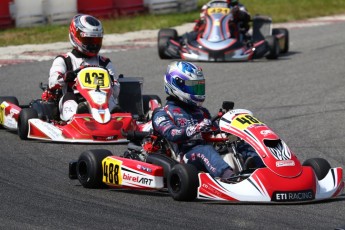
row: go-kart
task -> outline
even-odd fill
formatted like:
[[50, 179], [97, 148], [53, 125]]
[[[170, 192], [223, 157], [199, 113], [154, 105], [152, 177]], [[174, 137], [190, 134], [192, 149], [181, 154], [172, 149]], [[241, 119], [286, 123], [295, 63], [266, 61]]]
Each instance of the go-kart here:
[[[145, 132], [127, 132], [127, 138], [132, 141], [128, 144], [128, 150], [121, 156], [114, 156], [110, 151], [102, 149], [90, 150], [82, 153], [78, 159], [69, 163], [69, 179], [77, 179], [86, 188], [99, 188], [103, 187], [154, 190], [167, 189], [172, 198], [179, 201], [190, 201], [196, 198], [209, 200], [239, 202], [270, 202], [274, 203], [285, 202], [307, 202], [328, 199], [339, 196], [344, 188], [343, 171], [340, 167], [332, 168], [326, 159], [320, 158], [307, 159], [302, 165], [294, 153], [289, 148], [283, 140], [266, 125], [253, 116], [250, 111], [242, 109], [232, 109], [234, 103], [226, 102], [221, 110], [213, 120], [217, 120], [218, 128], [203, 133], [202, 137], [207, 141], [213, 144], [223, 158], [237, 174], [229, 179], [213, 178], [209, 173], [198, 171], [193, 165], [181, 163], [180, 154], [176, 154], [168, 141], [154, 134]], [[263, 164], [259, 164], [251, 158], [244, 160], [237, 148], [242, 142], [246, 142], [254, 148]]]
[[205, 13], [206, 27], [202, 33], [190, 32], [180, 37], [175, 29], [160, 29], [158, 35], [158, 54], [161, 59], [181, 59], [193, 61], [218, 61], [222, 62], [241, 61], [247, 61], [264, 57], [268, 59], [277, 59], [280, 54], [287, 53], [289, 49], [289, 31], [285, 28], [276, 28], [272, 29], [272, 19], [266, 16], [254, 16], [252, 22], [253, 26], [252, 31], [252, 35], [248, 37], [239, 32], [240, 25], [234, 22], [231, 10], [227, 7], [227, 3], [223, 1], [212, 1], [209, 5], [209, 7]]
[[142, 95], [141, 90], [143, 81], [141, 78], [127, 77], [120, 76], [119, 80], [120, 84], [121, 92], [118, 99], [121, 110], [110, 111], [108, 106], [109, 98], [112, 93], [112, 81], [107, 70], [103, 68], [95, 66], [84, 66], [74, 71], [77, 76], [72, 87], [79, 99], [77, 112], [69, 122], [65, 122], [60, 119], [58, 106], [61, 95], [61, 90], [51, 90], [45, 85], [41, 84], [42, 94], [41, 99], [31, 101], [29, 105], [20, 105], [16, 97], [12, 96], [0, 97], [0, 125], [5, 128], [16, 131], [21, 139], [35, 139], [58, 142], [99, 143], [115, 143], [128, 142], [127, 138], [123, 136], [121, 131], [138, 130], [150, 129], [151, 124], [148, 118], [153, 109], [158, 106], [160, 102], [160, 98], [155, 95]]

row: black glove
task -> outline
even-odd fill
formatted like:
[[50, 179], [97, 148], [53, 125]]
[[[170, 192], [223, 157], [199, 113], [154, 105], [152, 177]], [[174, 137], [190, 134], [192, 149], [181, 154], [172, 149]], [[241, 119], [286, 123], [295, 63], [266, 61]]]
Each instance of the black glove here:
[[75, 79], [77, 75], [76, 74], [74, 71], [67, 71], [63, 76], [64, 81], [67, 82], [74, 82]]

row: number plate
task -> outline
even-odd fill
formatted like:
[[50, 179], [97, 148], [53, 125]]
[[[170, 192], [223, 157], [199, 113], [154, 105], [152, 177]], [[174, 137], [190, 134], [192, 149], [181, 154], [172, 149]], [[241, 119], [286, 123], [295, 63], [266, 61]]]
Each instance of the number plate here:
[[231, 123], [232, 126], [241, 130], [245, 130], [246, 129], [250, 126], [254, 124], [263, 124], [263, 123], [259, 121], [259, 120], [252, 116], [248, 114], [241, 114], [237, 116]]
[[96, 89], [98, 85], [99, 87], [100, 88], [109, 88], [110, 86], [109, 74], [108, 74], [107, 70], [101, 68], [97, 68], [95, 67], [93, 68], [86, 68], [82, 70], [78, 73], [78, 79], [82, 87], [85, 88]]
[[207, 12], [209, 15], [216, 14], [222, 14], [226, 15], [230, 13], [230, 9], [228, 8], [209, 8], [207, 11]]
[[122, 185], [122, 176], [121, 169], [122, 161], [113, 158], [107, 157], [109, 158], [105, 158], [102, 162], [103, 174], [103, 182], [107, 184], [118, 185]]

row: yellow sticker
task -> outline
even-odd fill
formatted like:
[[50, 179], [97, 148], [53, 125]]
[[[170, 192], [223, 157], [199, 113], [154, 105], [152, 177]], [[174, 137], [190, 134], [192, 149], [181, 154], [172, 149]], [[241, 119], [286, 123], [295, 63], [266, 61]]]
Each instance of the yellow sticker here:
[[230, 9], [228, 8], [209, 8], [207, 11], [207, 12], [209, 15], [216, 14], [222, 14], [226, 15], [230, 13]]
[[108, 73], [107, 70], [100, 68], [85, 68], [79, 72], [78, 77], [80, 83], [83, 88], [87, 88], [96, 89], [98, 85], [100, 89], [109, 88], [110, 86], [110, 78]]
[[2, 124], [4, 124], [5, 110], [5, 105], [2, 103], [0, 106], [0, 124], [4, 125]]
[[259, 120], [252, 116], [248, 114], [241, 114], [237, 116], [232, 120], [231, 125], [232, 126], [238, 129], [243, 130], [247, 129], [250, 126], [256, 124], [263, 124], [263, 123], [259, 121]]
[[121, 169], [122, 161], [109, 157], [107, 157], [102, 161], [103, 177], [102, 181], [105, 183], [115, 185], [122, 185], [122, 176]]

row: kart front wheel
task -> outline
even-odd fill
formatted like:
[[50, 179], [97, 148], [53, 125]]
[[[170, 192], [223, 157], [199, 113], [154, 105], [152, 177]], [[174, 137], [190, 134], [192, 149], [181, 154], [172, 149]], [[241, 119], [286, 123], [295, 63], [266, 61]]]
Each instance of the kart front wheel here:
[[277, 59], [279, 55], [280, 51], [279, 42], [278, 44], [278, 39], [274, 36], [269, 36], [265, 38], [268, 48], [268, 53], [266, 57], [268, 59]]
[[199, 185], [198, 178], [198, 172], [196, 168], [192, 165], [190, 164], [176, 164], [172, 169], [169, 174], [168, 176], [168, 180], [167, 184], [168, 190], [173, 199], [179, 201], [191, 201], [195, 199], [197, 195], [197, 190]]
[[34, 118], [38, 118], [38, 114], [37, 111], [32, 108], [25, 108], [20, 111], [20, 112], [18, 120], [18, 133], [19, 137], [23, 140], [27, 140], [28, 139], [29, 129], [29, 120]]
[[282, 40], [284, 42], [280, 42], [280, 38], [278, 42], [283, 44], [280, 46], [280, 52], [283, 53], [287, 53], [289, 50], [289, 31], [285, 28], [275, 28], [272, 30], [272, 34], [277, 36], [278, 35], [282, 36], [283, 37]]
[[4, 96], [0, 97], [0, 104], [5, 101], [15, 105], [18, 106], [19, 106], [19, 103], [17, 98], [13, 96]]
[[307, 159], [303, 164], [303, 166], [308, 166], [312, 167], [319, 181], [320, 180], [321, 180], [325, 178], [325, 177], [328, 173], [331, 168], [331, 166], [328, 161], [322, 158], [310, 158], [312, 159]]
[[77, 173], [77, 177], [82, 186], [86, 188], [91, 188], [95, 189], [98, 188], [102, 188], [104, 185], [102, 181], [102, 177], [103, 173], [102, 168], [102, 160], [107, 157], [112, 155], [112, 154], [109, 150], [103, 149], [95, 149], [93, 150], [88, 150], [82, 153], [79, 158], [77, 164], [76, 169]]

